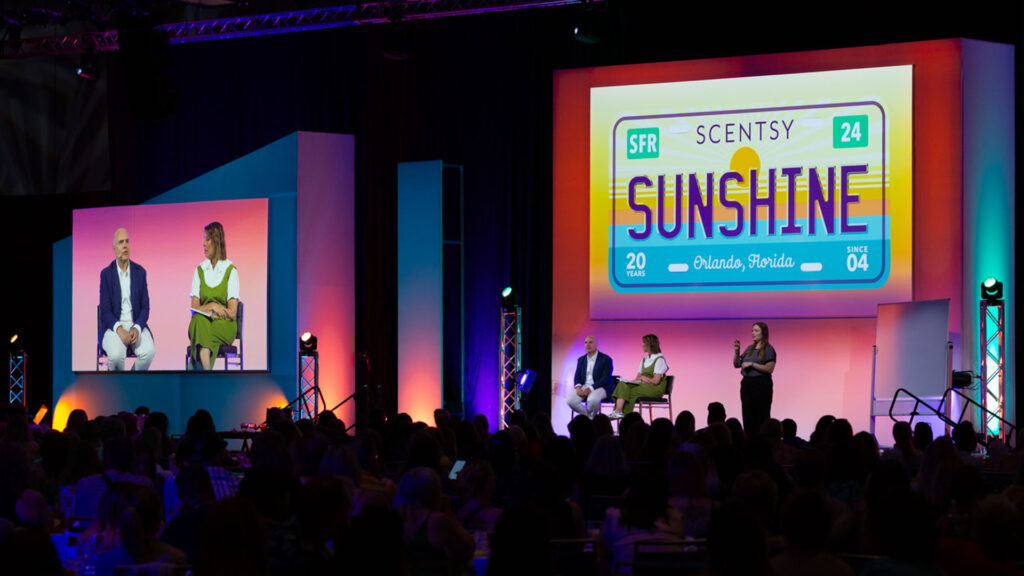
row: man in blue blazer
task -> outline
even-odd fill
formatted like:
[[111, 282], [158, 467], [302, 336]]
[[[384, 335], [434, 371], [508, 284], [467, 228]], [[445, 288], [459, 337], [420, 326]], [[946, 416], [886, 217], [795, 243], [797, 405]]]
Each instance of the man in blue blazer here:
[[100, 272], [100, 322], [98, 330], [103, 350], [108, 358], [108, 371], [123, 370], [128, 351], [132, 350], [137, 358], [132, 370], [143, 371], [148, 369], [154, 357], [154, 345], [152, 336], [147, 326], [150, 308], [145, 268], [130, 260], [130, 240], [126, 230], [122, 228], [115, 232], [113, 243], [115, 260]]
[[584, 342], [585, 354], [578, 359], [574, 380], [574, 390], [570, 392], [567, 402], [570, 408], [575, 412], [593, 419], [600, 409], [600, 404], [605, 398], [610, 398], [613, 391], [612, 375], [613, 369], [613, 362], [609, 356], [598, 351], [596, 339], [592, 336], [587, 336]]

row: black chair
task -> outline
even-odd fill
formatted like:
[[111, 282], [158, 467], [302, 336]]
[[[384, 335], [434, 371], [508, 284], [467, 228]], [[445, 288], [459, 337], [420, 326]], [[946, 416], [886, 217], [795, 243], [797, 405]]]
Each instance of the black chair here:
[[[217, 356], [211, 360], [211, 368], [215, 361], [219, 358], [224, 360], [224, 370], [227, 371], [232, 366], [237, 367], [238, 370], [244, 370], [243, 336], [244, 308], [243, 302], [239, 300], [236, 307], [236, 330], [235, 341], [237, 341], [237, 347], [234, 341], [230, 344], [224, 344], [219, 347]], [[185, 362], [186, 370], [190, 368], [191, 356], [191, 346], [186, 348]]]
[[662, 397], [658, 398], [642, 398], [637, 400], [635, 404], [635, 409], [640, 412], [645, 406], [648, 411], [648, 421], [653, 423], [653, 409], [656, 407], [668, 409], [670, 421], [673, 417], [673, 413], [671, 395], [675, 376], [665, 375], [666, 384], [665, 391]]
[[[656, 407], [667, 408], [669, 413], [669, 418], [671, 421], [673, 413], [671, 396], [674, 380], [674, 376], [666, 375], [666, 387], [665, 392], [661, 398], [642, 398], [637, 400], [633, 408], [639, 412], [645, 407], [648, 409], [648, 423], [653, 422], [653, 409]], [[614, 410], [615, 399], [609, 398], [601, 403], [601, 411], [603, 414], [605, 406], [611, 406]], [[617, 383], [620, 377], [612, 375], [613, 382]]]

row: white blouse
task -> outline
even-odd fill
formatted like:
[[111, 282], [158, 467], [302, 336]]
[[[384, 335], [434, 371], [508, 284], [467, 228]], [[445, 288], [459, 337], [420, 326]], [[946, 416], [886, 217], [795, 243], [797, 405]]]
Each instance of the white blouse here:
[[[216, 267], [212, 265], [210, 260], [206, 259], [198, 266], [203, 269], [203, 280], [207, 287], [215, 287], [221, 283], [225, 272], [232, 263], [230, 260], [222, 260], [218, 261]], [[237, 268], [234, 268], [228, 280], [227, 291], [227, 299], [240, 299], [240, 288]], [[191, 296], [200, 298], [200, 279], [197, 267], [192, 281]]]
[[654, 362], [654, 373], [663, 375], [667, 372], [668, 367], [663, 355], [660, 353], [642, 358], [638, 372], [643, 372], [644, 368], [649, 366]]

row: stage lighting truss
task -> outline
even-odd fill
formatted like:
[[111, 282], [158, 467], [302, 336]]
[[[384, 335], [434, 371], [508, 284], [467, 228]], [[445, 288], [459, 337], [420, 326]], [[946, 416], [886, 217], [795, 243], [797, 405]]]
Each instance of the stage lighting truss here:
[[26, 362], [27, 358], [24, 350], [9, 351], [9, 403], [13, 403], [17, 402], [24, 406], [26, 405], [26, 395], [25, 391], [26, 375]]
[[984, 413], [986, 435], [999, 437], [1002, 432], [1002, 423], [1005, 416], [1005, 341], [1004, 304], [1003, 300], [992, 302], [982, 299], [980, 303], [980, 339], [981, 344], [980, 365], [980, 373], [984, 384], [983, 401], [985, 409], [993, 414]]
[[500, 370], [500, 396], [501, 400], [499, 420], [499, 428], [506, 429], [508, 415], [520, 408], [521, 393], [519, 388], [517, 376], [521, 369], [521, 333], [520, 329], [521, 313], [521, 308], [517, 306], [508, 310], [503, 309], [501, 313]]
[[318, 385], [318, 351], [300, 352], [299, 357], [300, 366], [298, 398], [296, 402], [298, 419], [305, 419], [316, 420], [320, 410], [320, 403], [324, 401]]
[[[376, 2], [354, 3], [349, 5], [198, 21], [165, 24], [154, 27], [168, 33], [168, 42], [172, 44], [336, 28], [350, 26], [389, 23], [397, 20], [409, 21], [536, 8], [543, 8], [604, 2], [606, 0], [406, 0], [400, 3], [390, 2]], [[41, 38], [29, 38], [5, 43], [1, 56], [9, 58], [118, 50], [117, 31], [70, 34]]]

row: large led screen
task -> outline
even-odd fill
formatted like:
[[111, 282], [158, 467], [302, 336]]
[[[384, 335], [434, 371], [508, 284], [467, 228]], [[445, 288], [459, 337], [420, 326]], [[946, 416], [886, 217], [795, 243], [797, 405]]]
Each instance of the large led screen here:
[[873, 316], [879, 303], [911, 300], [912, 238], [912, 66], [892, 67], [591, 88], [590, 121], [590, 312], [594, 319], [669, 318]]
[[[268, 289], [268, 203], [265, 199], [155, 205], [145, 205], [76, 210], [73, 215], [72, 253], [72, 315], [72, 370], [77, 371], [106, 370], [110, 365], [101, 345], [107, 327], [100, 302], [101, 286], [106, 281], [107, 293], [123, 294], [116, 274], [117, 258], [115, 238], [119, 228], [127, 233], [132, 273], [128, 275], [133, 315], [137, 321], [145, 308], [145, 322], [154, 345], [149, 371], [182, 371], [187, 369], [186, 355], [190, 345], [191, 293], [196, 270], [206, 257], [204, 227], [213, 222], [222, 224], [226, 257], [234, 268], [239, 300], [242, 304], [241, 334], [221, 336], [236, 348], [234, 355], [214, 361], [213, 370], [264, 371], [268, 369]], [[124, 369], [137, 368], [138, 359], [125, 360]], [[228, 290], [230, 276], [224, 275], [222, 281]], [[144, 271], [145, 283], [143, 287], [139, 267]], [[107, 296], [109, 303], [117, 298]], [[111, 307], [122, 309], [112, 302]]]

